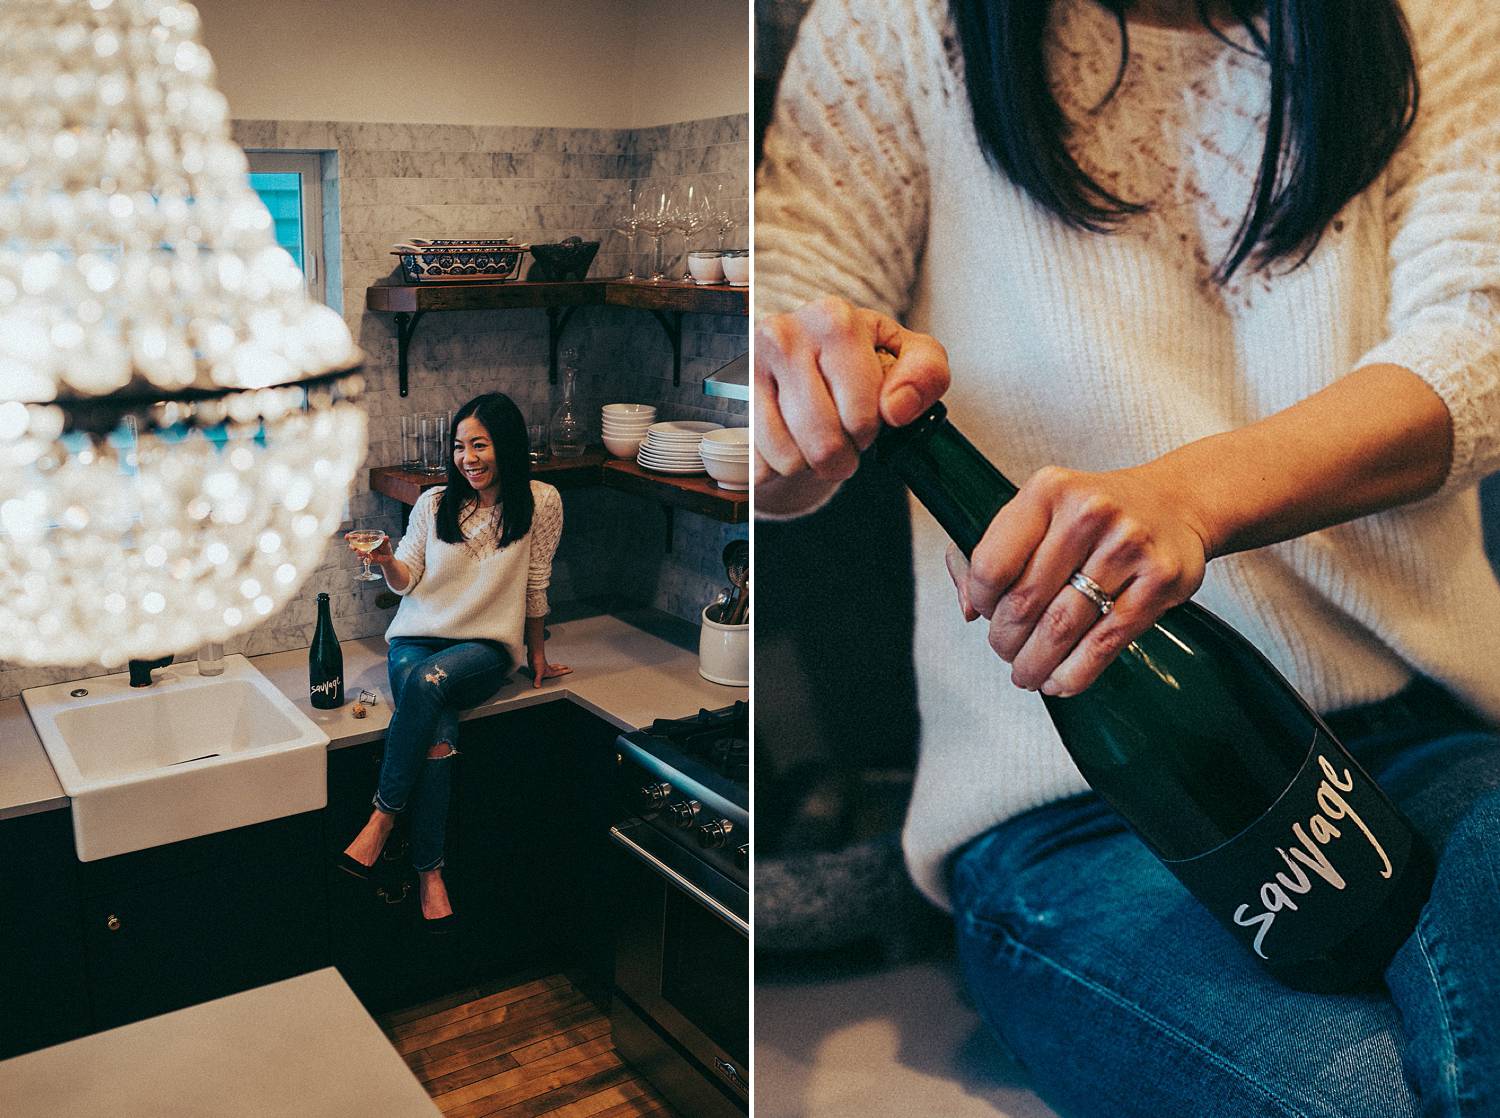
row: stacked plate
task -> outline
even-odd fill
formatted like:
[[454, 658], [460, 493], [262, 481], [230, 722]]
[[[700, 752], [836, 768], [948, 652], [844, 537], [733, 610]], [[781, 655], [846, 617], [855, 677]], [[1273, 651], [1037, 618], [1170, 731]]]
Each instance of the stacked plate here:
[[747, 428], [723, 428], [706, 433], [699, 446], [700, 457], [708, 473], [720, 488], [743, 491], [749, 489], [749, 432]]
[[698, 449], [706, 434], [723, 429], [721, 424], [697, 421], [668, 421], [650, 425], [637, 453], [637, 462], [646, 469], [663, 474], [685, 475], [703, 473], [705, 468]]
[[651, 405], [627, 403], [605, 404], [601, 410], [603, 441], [610, 454], [616, 457], [627, 458], [634, 457], [645, 438], [647, 430], [656, 420], [656, 407]]

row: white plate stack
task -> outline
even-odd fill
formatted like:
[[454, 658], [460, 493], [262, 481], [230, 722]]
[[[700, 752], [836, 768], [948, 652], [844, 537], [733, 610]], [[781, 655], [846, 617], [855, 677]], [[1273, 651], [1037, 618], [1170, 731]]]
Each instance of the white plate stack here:
[[730, 490], [744, 491], [749, 489], [749, 432], [747, 428], [724, 428], [705, 434], [699, 447], [701, 459], [707, 471], [719, 487]]
[[723, 429], [721, 424], [699, 421], [666, 421], [649, 426], [637, 454], [637, 462], [643, 467], [657, 473], [683, 475], [702, 473], [705, 469], [699, 450], [700, 443], [706, 434]]
[[646, 436], [647, 429], [656, 421], [656, 407], [651, 405], [628, 403], [605, 404], [601, 410], [601, 422], [604, 444], [611, 455], [622, 458], [630, 458], [635, 456]]

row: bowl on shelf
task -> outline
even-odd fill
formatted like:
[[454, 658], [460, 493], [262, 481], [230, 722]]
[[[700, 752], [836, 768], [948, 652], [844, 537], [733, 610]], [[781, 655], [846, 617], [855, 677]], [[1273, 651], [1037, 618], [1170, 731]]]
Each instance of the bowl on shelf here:
[[600, 241], [584, 241], [575, 236], [556, 243], [530, 245], [530, 251], [535, 260], [526, 277], [528, 281], [580, 281], [584, 279], [600, 246]]
[[603, 434], [603, 443], [610, 454], [615, 457], [622, 458], [635, 458], [644, 439], [644, 435], [627, 436], [613, 435], [607, 431]]
[[740, 457], [748, 457], [749, 429], [745, 427], [725, 427], [704, 433], [703, 444], [708, 450], [734, 454]]
[[721, 251], [693, 251], [688, 253], [688, 263], [689, 271], [695, 283], [703, 285], [724, 283], [724, 272]]
[[730, 286], [739, 287], [749, 286], [750, 276], [750, 253], [748, 249], [725, 250], [722, 256], [722, 265], [726, 281]]
[[657, 412], [656, 406], [636, 403], [612, 403], [601, 406], [601, 414], [607, 419], [639, 420], [644, 419], [654, 423]]
[[504, 239], [434, 241], [415, 239], [392, 247], [391, 253], [398, 256], [403, 277], [407, 283], [440, 282], [506, 282], [517, 278], [521, 262], [530, 246], [512, 243]]

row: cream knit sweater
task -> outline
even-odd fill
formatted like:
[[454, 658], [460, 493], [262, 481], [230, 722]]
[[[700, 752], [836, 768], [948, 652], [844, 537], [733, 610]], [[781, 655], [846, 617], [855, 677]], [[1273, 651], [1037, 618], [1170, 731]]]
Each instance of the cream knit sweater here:
[[435, 513], [442, 486], [423, 492], [413, 507], [406, 532], [394, 553], [412, 574], [411, 584], [397, 592], [404, 597], [387, 631], [386, 640], [396, 636], [491, 640], [503, 644], [515, 665], [525, 664], [524, 618], [546, 616], [552, 562], [560, 537], [564, 517], [560, 493], [552, 485], [532, 480], [533, 518], [529, 533], [500, 550], [495, 547], [498, 507], [474, 511], [461, 525], [466, 540], [450, 544], [436, 537]]
[[[1209, 281], [1245, 210], [1262, 141], [1267, 67], [1201, 31], [1131, 26], [1129, 71], [1113, 100], [1091, 115], [1115, 75], [1119, 38], [1114, 18], [1091, 0], [1056, 0], [1050, 38], [1049, 72], [1081, 165], [1121, 197], [1153, 202], [1152, 211], [1109, 237], [1068, 229], [987, 166], [974, 135], [946, 0], [817, 0], [788, 64], [756, 194], [757, 314], [790, 310], [828, 291], [885, 311], [947, 346], [954, 380], [946, 401], [957, 424], [1016, 483], [1049, 462], [1090, 471], [1125, 467], [1286, 408], [1361, 365], [1390, 361], [1416, 371], [1440, 394], [1451, 414], [1456, 444], [1450, 479], [1427, 500], [1210, 564], [1197, 600], [1246, 634], [1320, 711], [1385, 697], [1421, 671], [1500, 721], [1500, 589], [1482, 551], [1476, 481], [1500, 466], [1500, 9], [1494, 0], [1406, 0], [1422, 80], [1419, 121], [1384, 175], [1340, 214], [1305, 267], [1276, 277], [1242, 272], [1223, 290]], [[903, 839], [916, 883], [939, 904], [946, 899], [945, 860], [961, 843], [1016, 813], [1085, 788], [1036, 696], [1014, 687], [979, 625], [964, 625], [943, 561], [945, 536], [922, 510], [914, 511], [921, 760]]]

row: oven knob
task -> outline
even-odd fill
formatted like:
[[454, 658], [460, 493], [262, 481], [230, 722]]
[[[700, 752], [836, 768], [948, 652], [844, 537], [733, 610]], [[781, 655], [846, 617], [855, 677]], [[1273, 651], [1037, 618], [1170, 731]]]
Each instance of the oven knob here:
[[648, 810], [653, 810], [662, 806], [672, 791], [671, 784], [664, 782], [653, 782], [642, 787], [638, 793], [641, 804]]
[[698, 836], [699, 845], [706, 848], [718, 848], [726, 845], [730, 833], [734, 828], [732, 821], [725, 819], [715, 819], [706, 824], [699, 827]]
[[697, 800], [682, 800], [669, 805], [667, 810], [674, 824], [680, 828], [686, 829], [693, 826], [701, 806]]
[[741, 869], [748, 870], [750, 859], [750, 848], [748, 842], [739, 846], [736, 851], [736, 862]]

